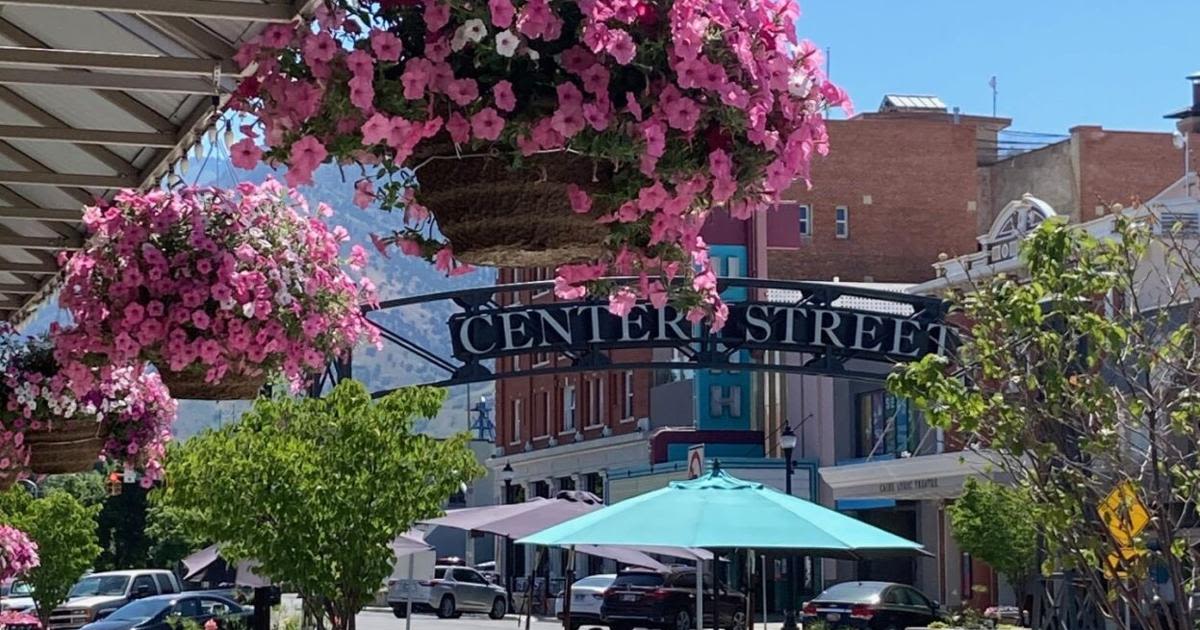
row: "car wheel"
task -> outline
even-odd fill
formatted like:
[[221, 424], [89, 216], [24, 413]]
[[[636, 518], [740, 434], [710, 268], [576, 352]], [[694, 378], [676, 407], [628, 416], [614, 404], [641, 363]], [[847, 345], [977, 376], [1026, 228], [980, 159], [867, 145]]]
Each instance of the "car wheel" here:
[[437, 611], [437, 617], [445, 619], [455, 617], [457, 612], [455, 602], [453, 596], [449, 595], [444, 595], [439, 604]]
[[685, 609], [682, 609], [677, 612], [674, 617], [674, 621], [673, 630], [693, 630], [692, 622], [689, 611]]
[[405, 618], [407, 615], [407, 609], [406, 605], [393, 605], [392, 608], [393, 613], [396, 618]]
[[733, 613], [730, 625], [729, 630], [746, 630], [746, 616], [744, 611], [740, 610]]
[[507, 613], [507, 605], [504, 597], [496, 597], [490, 610], [488, 616], [492, 619], [503, 619]]

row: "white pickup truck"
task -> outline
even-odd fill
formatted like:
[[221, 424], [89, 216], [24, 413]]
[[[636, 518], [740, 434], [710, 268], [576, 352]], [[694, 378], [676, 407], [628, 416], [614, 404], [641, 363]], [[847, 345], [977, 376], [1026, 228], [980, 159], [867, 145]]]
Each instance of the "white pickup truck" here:
[[94, 573], [86, 575], [78, 581], [69, 593], [68, 600], [53, 611], [50, 616], [48, 630], [77, 630], [84, 625], [103, 618], [133, 600], [157, 595], [178, 593], [182, 590], [178, 580], [172, 572], [164, 570], [129, 570]]

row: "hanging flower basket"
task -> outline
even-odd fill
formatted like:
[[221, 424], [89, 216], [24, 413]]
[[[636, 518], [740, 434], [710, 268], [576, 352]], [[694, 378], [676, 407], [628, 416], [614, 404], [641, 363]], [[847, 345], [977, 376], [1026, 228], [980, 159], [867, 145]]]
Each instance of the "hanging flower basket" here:
[[[40, 564], [37, 543], [31, 540], [26, 533], [9, 525], [0, 525], [0, 581], [7, 582], [23, 575]], [[28, 623], [28, 614], [23, 620], [17, 611], [4, 611], [0, 616], [0, 623], [7, 624]], [[35, 624], [37, 618], [33, 618]]]
[[[261, 185], [241, 184], [234, 190], [192, 188], [174, 192], [122, 190], [110, 205], [86, 209], [84, 223], [97, 237], [67, 261], [60, 304], [72, 314], [76, 327], [54, 334], [60, 360], [73, 381], [87, 386], [95, 365], [129, 365], [152, 361], [175, 397], [216, 400], [254, 398], [268, 378], [279, 376], [298, 389], [309, 375], [323, 370], [328, 361], [346, 354], [363, 338], [377, 340], [377, 333], [360, 313], [360, 304], [375, 300], [370, 280], [357, 281], [342, 270], [342, 262], [357, 270], [365, 263], [365, 251], [356, 245], [345, 262], [338, 251], [348, 236], [344, 228], [331, 229], [309, 211], [305, 199], [271, 179]], [[328, 208], [320, 203], [316, 212], [329, 214]]]
[[[403, 212], [395, 231], [378, 242], [434, 261], [443, 271], [459, 273], [455, 258], [484, 264], [558, 266], [558, 294], [575, 298], [589, 292], [609, 295], [615, 312], [625, 310], [635, 298], [672, 299], [695, 320], [710, 314], [717, 326], [725, 317], [700, 231], [711, 208], [721, 205], [743, 220], [769, 208], [796, 179], [807, 180], [810, 157], [828, 149], [823, 114], [828, 106], [849, 105], [844, 93], [823, 76], [819, 49], [794, 34], [799, 8], [794, 0], [714, 2], [695, 0], [492, 0], [466, 3], [440, 0], [326, 0], [312, 19], [297, 25], [272, 25], [239, 52], [238, 61], [255, 67], [236, 92], [231, 106], [256, 118], [233, 148], [234, 164], [251, 169], [261, 161], [287, 167], [289, 184], [306, 184], [317, 165], [330, 160], [356, 171], [356, 204]], [[616, 288], [598, 279], [607, 274], [641, 276], [633, 287]]]
[[143, 471], [143, 482], [149, 484], [161, 477], [161, 462], [178, 406], [167, 392], [157, 374], [146, 371], [140, 366], [88, 368], [86, 379], [71, 379], [60, 366], [52, 343], [46, 337], [28, 338], [20, 337], [9, 330], [0, 343], [0, 358], [3, 362], [3, 379], [0, 383], [0, 400], [4, 403], [0, 417], [0, 471], [9, 484], [22, 474], [59, 474], [88, 471], [102, 458]]
[[569, 187], [574, 186], [584, 190], [601, 188], [609, 173], [589, 158], [574, 155], [550, 154], [530, 156], [518, 169], [512, 166], [511, 161], [492, 156], [457, 158], [451, 151], [429, 158], [419, 170], [421, 184], [416, 197], [422, 205], [436, 209], [438, 228], [453, 243], [456, 259], [476, 265], [519, 267], [554, 267], [562, 263], [595, 260], [603, 255], [602, 242], [608, 231], [588, 216], [573, 212], [566, 201]]
[[162, 381], [173, 396], [180, 399], [221, 400], [242, 400], [256, 398], [266, 384], [267, 376], [264, 371], [254, 375], [238, 374], [213, 382], [206, 380], [208, 369], [202, 365], [193, 365], [178, 372], [172, 371], [161, 362], [157, 362], [158, 373]]
[[59, 422], [37, 429], [30, 428], [25, 434], [25, 443], [29, 450], [28, 466], [31, 473], [38, 475], [61, 474], [84, 472], [93, 469], [104, 446], [104, 440], [100, 434], [101, 424], [93, 419], [71, 421]]

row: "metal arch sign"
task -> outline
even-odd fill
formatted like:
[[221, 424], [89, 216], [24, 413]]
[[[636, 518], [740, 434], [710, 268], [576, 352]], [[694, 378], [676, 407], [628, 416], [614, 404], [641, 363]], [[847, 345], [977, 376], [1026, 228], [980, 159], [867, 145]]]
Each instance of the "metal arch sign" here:
[[[611, 314], [606, 304], [589, 302], [529, 305], [453, 315], [449, 324], [455, 358], [468, 362], [532, 353], [592, 352], [622, 348], [671, 347], [694, 344], [712, 344], [740, 350], [772, 350], [801, 353], [855, 353], [859, 359], [896, 362], [908, 361], [949, 346], [949, 329], [941, 323], [888, 314], [826, 306], [800, 306], [763, 302], [746, 302], [729, 305], [729, 320], [716, 334], [706, 334], [701, 325], [688, 322], [684, 312], [669, 305], [659, 310], [646, 303], [637, 303], [624, 318]], [[702, 357], [706, 364], [714, 358]]]
[[[876, 380], [896, 363], [913, 361], [929, 354], [951, 354], [958, 341], [943, 319], [947, 305], [939, 299], [830, 283], [813, 283], [743, 278], [721, 279], [719, 289], [743, 288], [750, 299], [728, 302], [730, 315], [723, 329], [712, 333], [706, 323], [694, 324], [679, 309], [637, 303], [624, 318], [611, 314], [605, 301], [552, 302], [518, 305], [498, 297], [551, 289], [552, 282], [499, 285], [392, 300], [363, 309], [370, 320], [372, 313], [413, 304], [449, 300], [459, 308], [446, 323], [452, 355], [444, 356], [372, 319], [384, 339], [448, 373], [446, 378], [427, 384], [452, 385], [522, 376], [611, 369], [705, 369], [807, 373]], [[569, 359], [518, 372], [495, 372], [489, 365], [497, 358], [554, 353]], [[635, 348], [672, 348], [680, 360], [633, 360], [612, 351]], [[767, 363], [764, 350], [800, 357], [797, 361]], [[351, 375], [349, 363], [334, 365], [326, 375], [333, 380]], [[787, 299], [763, 300], [772, 289]], [[750, 351], [751, 360], [746, 362], [744, 351]], [[616, 282], [629, 282], [633, 279], [612, 279]]]

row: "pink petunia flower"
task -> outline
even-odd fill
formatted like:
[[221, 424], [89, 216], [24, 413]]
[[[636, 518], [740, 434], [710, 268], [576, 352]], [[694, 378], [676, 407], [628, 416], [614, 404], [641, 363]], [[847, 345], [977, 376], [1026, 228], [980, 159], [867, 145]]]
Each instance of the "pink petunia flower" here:
[[402, 42], [398, 37], [387, 31], [375, 29], [370, 32], [370, 44], [376, 58], [383, 61], [397, 61], [402, 51]]
[[498, 139], [504, 128], [504, 120], [500, 117], [495, 109], [487, 107], [472, 116], [471, 121], [471, 127], [475, 136], [484, 140], [494, 141]]
[[353, 203], [360, 208], [365, 209], [369, 207], [375, 200], [375, 193], [373, 183], [368, 179], [364, 178], [357, 181], [355, 185], [355, 191], [353, 199]]
[[262, 156], [262, 151], [252, 139], [248, 138], [244, 138], [230, 147], [231, 157], [231, 161], [234, 166], [243, 169], [252, 169], [256, 167], [260, 161]]
[[496, 83], [493, 87], [493, 96], [496, 107], [503, 111], [510, 112], [516, 107], [516, 101], [511, 82], [503, 80]]

